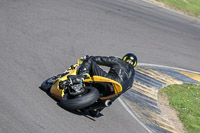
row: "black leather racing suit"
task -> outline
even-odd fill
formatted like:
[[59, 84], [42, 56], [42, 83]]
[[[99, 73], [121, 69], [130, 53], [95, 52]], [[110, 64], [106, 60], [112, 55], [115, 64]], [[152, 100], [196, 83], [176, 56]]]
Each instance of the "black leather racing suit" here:
[[[133, 82], [135, 73], [135, 71], [132, 65], [129, 64], [121, 59], [117, 57], [109, 56], [111, 57], [99, 56], [93, 56], [88, 59], [84, 61], [79, 70], [79, 74], [88, 73], [92, 76], [95, 75], [96, 75], [109, 78], [118, 82], [122, 85], [122, 93], [128, 90], [128, 89], [132, 87]], [[100, 65], [110, 67], [110, 69], [108, 73], [106, 72], [97, 65]]]

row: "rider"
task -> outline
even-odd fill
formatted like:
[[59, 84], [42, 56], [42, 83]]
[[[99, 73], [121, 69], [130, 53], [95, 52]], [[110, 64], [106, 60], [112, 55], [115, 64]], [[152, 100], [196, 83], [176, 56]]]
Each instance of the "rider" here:
[[[86, 57], [79, 70], [78, 75], [82, 75], [83, 76], [79, 76], [78, 80], [83, 80], [88, 77], [90, 76], [94, 76], [95, 75], [104, 77], [109, 78], [118, 82], [122, 85], [122, 93], [126, 91], [130, 88], [131, 88], [133, 83], [135, 72], [134, 68], [137, 64], [137, 57], [136, 55], [132, 53], [129, 53], [125, 55], [124, 56], [122, 59], [117, 57], [109, 56], [111, 57], [99, 56], [90, 56], [92, 57], [86, 56]], [[103, 70], [103, 69], [98, 66], [100, 65], [110, 67], [110, 69], [108, 73]]]
[[[95, 75], [104, 77], [109, 78], [116, 81], [121, 84], [122, 88], [123, 89], [121, 94], [125, 92], [132, 87], [133, 82], [135, 74], [135, 72], [134, 68], [137, 64], [137, 57], [135, 54], [131, 53], [126, 53], [128, 54], [124, 55], [122, 59], [117, 57], [112, 56], [108, 57], [102, 56], [85, 56], [84, 60], [79, 70], [77, 77], [71, 80], [77, 83], [78, 82], [82, 83], [84, 79], [88, 78], [89, 76], [93, 76]], [[98, 66], [100, 65], [110, 67], [110, 69], [108, 73], [103, 70], [103, 69]], [[94, 110], [94, 111], [89, 113], [93, 114], [95, 116], [97, 116], [95, 115], [101, 111], [99, 110]], [[117, 97], [121, 96], [119, 95], [110, 99], [113, 102]]]

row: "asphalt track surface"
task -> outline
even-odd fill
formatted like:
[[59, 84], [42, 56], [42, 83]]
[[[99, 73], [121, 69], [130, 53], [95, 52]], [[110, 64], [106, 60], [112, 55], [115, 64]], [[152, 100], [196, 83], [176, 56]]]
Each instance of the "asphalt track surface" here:
[[0, 84], [0, 133], [27, 133], [44, 132], [55, 133], [70, 132], [100, 133], [104, 132], [111, 133], [115, 132], [120, 133], [142, 133], [147, 132], [123, 107], [117, 99], [111, 107], [102, 111], [104, 116], [97, 118], [93, 120], [81, 114], [66, 111], [58, 106], [54, 100], [38, 88], [42, 81], [51, 76], [62, 72], [73, 63], [76, 63], [76, 59], [86, 54], [93, 55], [111, 55], [122, 56], [128, 52], [135, 52], [138, 56], [141, 63], [147, 63], [165, 65], [199, 71], [200, 67], [200, 22], [198, 21], [139, 0], [40, 0], [0, 0]]

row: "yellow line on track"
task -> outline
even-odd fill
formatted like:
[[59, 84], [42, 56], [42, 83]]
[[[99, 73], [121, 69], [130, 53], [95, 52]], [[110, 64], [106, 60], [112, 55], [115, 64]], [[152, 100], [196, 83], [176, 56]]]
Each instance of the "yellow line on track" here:
[[199, 82], [200, 82], [200, 75], [198, 74], [187, 72], [177, 70], [177, 72], [178, 72], [193, 79]]
[[134, 90], [142, 94], [155, 100], [157, 100], [157, 97], [153, 96], [151, 96], [145, 93], [138, 90]]
[[146, 110], [146, 112], [161, 119], [167, 121], [169, 120], [163, 116], [149, 110]]
[[153, 92], [158, 93], [158, 89], [151, 87], [145, 86], [145, 85], [138, 82], [134, 82], [133, 87], [136, 85], [137, 86], [139, 86]]
[[169, 131], [173, 133], [178, 133], [178, 132], [172, 129], [167, 128], [163, 126], [159, 126], [159, 127]]
[[140, 70], [136, 70], [139, 72], [150, 77], [163, 83], [169, 84], [168, 83], [168, 82], [157, 77], [160, 75], [156, 75], [156, 77], [154, 74], [154, 77], [152, 73], [146, 73]]
[[[159, 123], [160, 123], [169, 127], [174, 128], [174, 126], [172, 126], [172, 125], [167, 123], [154, 118], [151, 119]], [[159, 124], [159, 126], [160, 126], [160, 125]]]
[[181, 84], [182, 82], [178, 80], [168, 76], [164, 74], [154, 70], [150, 69], [144, 69], [138, 68], [137, 71], [142, 73], [143, 74], [144, 74], [157, 80], [167, 84], [167, 85], [172, 84]]
[[161, 79], [166, 81], [168, 85], [171, 84], [182, 84], [182, 82], [176, 79], [166, 75], [166, 74], [161, 73], [157, 71], [152, 70], [148, 70], [151, 71], [156, 74], [159, 75], [159, 76]]
[[150, 91], [146, 89], [143, 89], [143, 88], [139, 86], [135, 86], [136, 89], [139, 89], [146, 92], [146, 93], [150, 93], [152, 95], [157, 96], [157, 93], [155, 92]]

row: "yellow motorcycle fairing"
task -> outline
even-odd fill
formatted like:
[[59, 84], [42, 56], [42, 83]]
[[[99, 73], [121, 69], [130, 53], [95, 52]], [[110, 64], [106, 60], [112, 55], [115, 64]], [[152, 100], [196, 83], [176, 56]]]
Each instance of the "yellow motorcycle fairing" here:
[[[71, 67], [65, 71], [66, 72], [70, 72], [68, 74], [60, 78], [56, 79], [56, 80], [53, 84], [50, 90], [51, 95], [55, 98], [59, 100], [61, 100], [61, 99], [64, 95], [64, 89], [60, 89], [59, 86], [59, 82], [62, 81], [67, 80], [67, 76], [70, 75], [76, 75], [77, 71], [77, 69], [72, 69]], [[77, 64], [72, 66], [75, 68], [77, 68], [78, 65]]]
[[[64, 72], [69, 72], [68, 74], [60, 78], [56, 79], [52, 86], [50, 90], [50, 92], [54, 98], [58, 99], [59, 101], [64, 95], [64, 89], [60, 89], [59, 86], [59, 82], [62, 81], [67, 80], [67, 76], [70, 75], [77, 75], [78, 68], [81, 63], [82, 65], [83, 60], [81, 59], [79, 59], [78, 62], [78, 64], [76, 64], [71, 67]], [[92, 83], [99, 82], [97, 83], [102, 82], [106, 83], [104, 82], [112, 83], [113, 88], [115, 93], [109, 96], [104, 97], [100, 97], [101, 100], [109, 99], [110, 98], [117, 95], [122, 92], [122, 86], [117, 82], [111, 79], [104, 77], [98, 76], [95, 76], [91, 77], [89, 79], [85, 79], [84, 81], [85, 83], [94, 82]]]
[[[105, 82], [112, 83], [112, 86], [115, 88], [113, 88], [115, 92], [113, 95], [108, 96], [104, 97], [100, 97], [101, 101], [102, 100], [108, 99], [122, 92], [122, 86], [117, 82], [111, 79], [104, 77], [98, 76], [94, 76], [88, 79], [85, 79], [84, 82]], [[104, 89], [103, 87], [102, 89]]]

